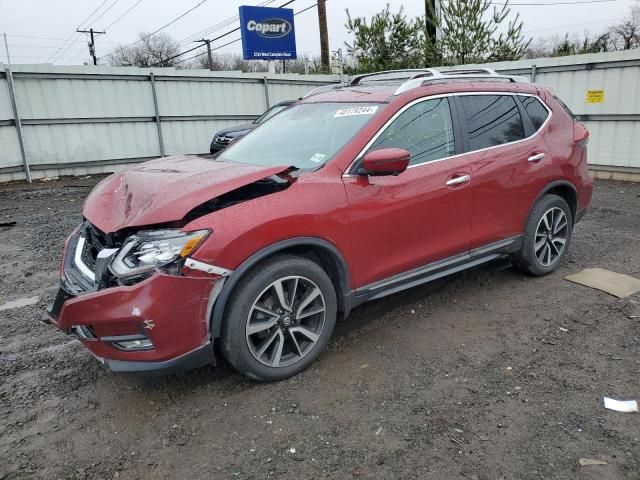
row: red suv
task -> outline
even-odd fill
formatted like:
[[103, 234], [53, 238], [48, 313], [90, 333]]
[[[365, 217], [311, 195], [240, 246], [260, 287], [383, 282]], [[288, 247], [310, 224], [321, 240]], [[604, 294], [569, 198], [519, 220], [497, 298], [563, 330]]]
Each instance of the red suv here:
[[62, 263], [61, 288], [46, 318], [63, 332], [75, 334], [97, 358], [115, 372], [170, 371], [214, 362], [214, 346], [239, 371], [255, 380], [280, 380], [299, 372], [316, 359], [328, 343], [337, 318], [345, 318], [356, 305], [499, 258], [510, 257], [516, 267], [532, 275], [544, 275], [556, 269], [568, 252], [573, 225], [583, 216], [591, 201], [592, 179], [587, 168], [587, 130], [548, 89], [483, 68], [471, 71], [444, 72], [435, 70], [388, 72], [358, 76], [347, 85], [313, 92], [218, 155], [163, 158], [142, 164], [104, 179], [86, 199], [83, 221], [67, 240]]

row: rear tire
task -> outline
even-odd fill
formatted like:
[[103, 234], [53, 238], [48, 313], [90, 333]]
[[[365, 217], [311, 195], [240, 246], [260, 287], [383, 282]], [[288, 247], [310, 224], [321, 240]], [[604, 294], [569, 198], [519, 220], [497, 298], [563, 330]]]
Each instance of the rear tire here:
[[556, 195], [549, 194], [538, 201], [531, 211], [527, 220], [523, 241], [520, 251], [513, 256], [513, 263], [516, 268], [531, 275], [538, 276], [545, 275], [557, 269], [566, 255], [570, 245], [573, 225], [573, 216], [568, 204], [563, 198]]
[[305, 258], [291, 255], [278, 255], [260, 264], [248, 273], [234, 289], [227, 308], [221, 336], [221, 350], [227, 361], [237, 370], [249, 378], [261, 381], [279, 381], [296, 374], [308, 367], [327, 346], [336, 321], [337, 302], [335, 289], [327, 273], [316, 263]]

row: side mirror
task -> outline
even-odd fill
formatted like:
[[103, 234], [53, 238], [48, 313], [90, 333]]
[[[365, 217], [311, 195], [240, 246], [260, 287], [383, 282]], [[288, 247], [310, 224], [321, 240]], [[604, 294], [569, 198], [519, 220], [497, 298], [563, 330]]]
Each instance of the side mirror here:
[[409, 164], [410, 152], [404, 149], [392, 148], [383, 148], [367, 153], [364, 157], [362, 163], [361, 174], [374, 176], [397, 175], [405, 171]]

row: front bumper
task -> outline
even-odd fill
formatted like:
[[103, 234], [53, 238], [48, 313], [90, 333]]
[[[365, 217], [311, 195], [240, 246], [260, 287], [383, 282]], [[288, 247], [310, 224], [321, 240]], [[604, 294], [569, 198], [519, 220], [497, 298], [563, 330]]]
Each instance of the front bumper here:
[[118, 373], [139, 373], [147, 375], [166, 375], [180, 372], [203, 366], [214, 362], [213, 344], [208, 342], [197, 349], [172, 359], [161, 361], [133, 361], [102, 359], [104, 364], [112, 371]]
[[206, 274], [201, 271], [184, 268], [182, 275], [167, 274], [159, 271], [132, 285], [119, 285], [102, 288], [82, 274], [76, 267], [72, 252], [77, 244], [78, 234], [74, 233], [68, 241], [63, 263], [63, 272], [60, 287], [55, 300], [43, 319], [67, 334], [75, 334], [94, 356], [110, 369], [117, 372], [143, 372], [164, 373], [191, 368], [214, 362], [212, 343], [209, 326], [209, 315], [214, 300], [210, 297], [221, 288], [214, 288], [215, 284], [224, 282], [224, 276]]

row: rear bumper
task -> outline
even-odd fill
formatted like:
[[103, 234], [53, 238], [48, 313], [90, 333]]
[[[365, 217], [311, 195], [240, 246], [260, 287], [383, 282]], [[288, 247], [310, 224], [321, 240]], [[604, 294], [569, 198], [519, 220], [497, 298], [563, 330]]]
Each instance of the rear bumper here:
[[[45, 320], [67, 334], [75, 334], [97, 359], [114, 372], [169, 373], [215, 362], [208, 322], [209, 297], [213, 287], [221, 278], [176, 276], [157, 273], [135, 285], [115, 287], [73, 295], [63, 279], [56, 301], [48, 311]], [[130, 350], [122, 348], [122, 342], [134, 339], [144, 339], [152, 342], [152, 346]]]

